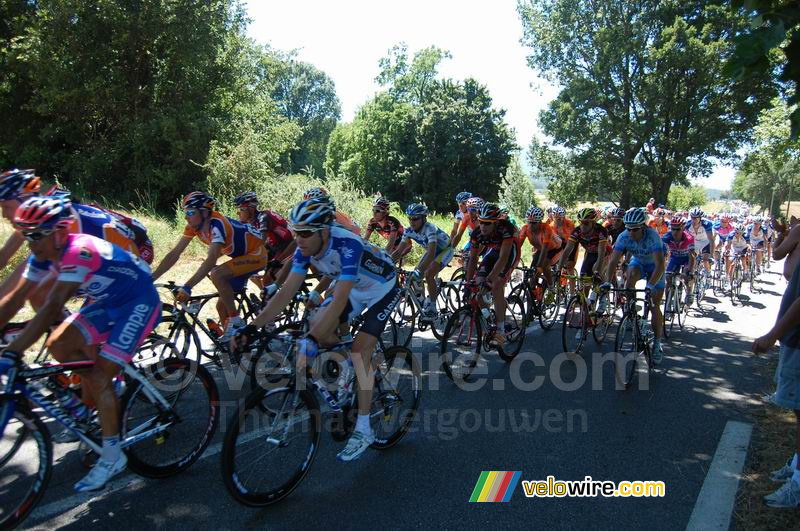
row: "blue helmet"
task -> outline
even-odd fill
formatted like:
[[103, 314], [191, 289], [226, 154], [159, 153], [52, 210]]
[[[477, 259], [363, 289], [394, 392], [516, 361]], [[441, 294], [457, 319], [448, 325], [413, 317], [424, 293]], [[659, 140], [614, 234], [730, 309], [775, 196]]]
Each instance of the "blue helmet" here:
[[456, 202], [459, 203], [465, 202], [465, 201], [473, 196], [470, 192], [462, 191], [464, 192], [459, 192], [455, 197]]
[[17, 199], [21, 200], [30, 196], [39, 193], [41, 185], [39, 177], [35, 176], [34, 170], [30, 169], [25, 170], [13, 169], [0, 174], [0, 200], [8, 200]]
[[289, 215], [289, 222], [293, 230], [319, 230], [333, 223], [335, 212], [330, 203], [327, 199], [319, 198], [311, 198], [298, 203], [292, 210]]
[[623, 220], [625, 226], [633, 228], [644, 225], [647, 219], [647, 215], [644, 208], [639, 207], [635, 207], [628, 210], [625, 214]]
[[415, 216], [427, 216], [429, 213], [428, 207], [421, 203], [413, 203], [407, 206], [406, 215], [410, 217]]

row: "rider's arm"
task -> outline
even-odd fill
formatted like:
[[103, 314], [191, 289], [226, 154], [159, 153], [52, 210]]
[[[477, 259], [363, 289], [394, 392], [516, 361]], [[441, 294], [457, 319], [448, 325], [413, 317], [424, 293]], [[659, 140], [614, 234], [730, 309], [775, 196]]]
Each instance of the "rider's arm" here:
[[155, 270], [152, 276], [154, 281], [156, 280], [174, 266], [178, 259], [189, 244], [192, 238], [183, 236], [179, 241], [164, 257]]
[[369, 241], [370, 238], [373, 232], [372, 226], [370, 225], [369, 224], [365, 234], [363, 238], [365, 241]]
[[38, 284], [22, 277], [19, 277], [12, 290], [0, 300], [0, 326], [4, 326], [14, 317], [24, 304], [27, 298], [28, 293]]
[[648, 282], [652, 287], [659, 282], [663, 275], [665, 270], [666, 262], [664, 253], [660, 251], [653, 252], [653, 256], [655, 263], [655, 268]]
[[467, 226], [467, 222], [466, 217], [461, 220], [460, 224], [456, 233], [454, 237], [451, 237], [451, 246], [455, 248], [457, 247], [464, 233]]
[[461, 222], [457, 217], [454, 221], [454, 223], [450, 233], [450, 237], [451, 241], [452, 242], [459, 228]]
[[37, 341], [41, 336], [62, 314], [62, 310], [65, 304], [77, 291], [80, 286], [80, 282], [70, 282], [58, 281], [51, 290], [45, 303], [37, 312], [34, 318], [30, 321], [21, 334], [8, 345], [7, 349], [19, 353], [23, 352]]
[[203, 280], [210, 271], [215, 267], [218, 260], [222, 253], [222, 244], [218, 243], [211, 243], [209, 246], [207, 256], [203, 262], [192, 277], [184, 283], [190, 288], [193, 287]]
[[406, 250], [409, 249], [412, 244], [409, 238], [405, 243], [401, 243], [391, 254], [391, 257], [394, 262], [397, 262]]
[[561, 256], [558, 262], [557, 266], [557, 270], [561, 270], [565, 261], [571, 254], [575, 246], [575, 241], [569, 240], [564, 251]]
[[290, 272], [286, 280], [278, 291], [269, 301], [267, 305], [250, 323], [258, 328], [264, 327], [269, 323], [286, 307], [305, 281], [306, 276], [305, 272]]
[[608, 268], [606, 272], [606, 282], [613, 282], [613, 281], [619, 261], [622, 255], [620, 251], [613, 250], [610, 258]]
[[24, 238], [15, 230], [10, 237], [6, 241], [0, 250], [0, 268], [5, 267], [17, 251], [20, 249], [24, 242]]
[[777, 246], [774, 246], [772, 252], [774, 260], [781, 260], [791, 252], [797, 245], [800, 240], [800, 225], [797, 225], [789, 230], [788, 234], [784, 237], [778, 236], [782, 238]]
[[424, 273], [431, 262], [435, 259], [436, 253], [437, 244], [435, 241], [431, 241], [428, 246], [424, 256], [416, 268], [420, 273]]
[[475, 274], [477, 268], [478, 246], [474, 244], [470, 246], [469, 255], [466, 271], [465, 277], [467, 281], [472, 280]]
[[706, 231], [709, 241], [710, 248], [710, 252], [713, 256], [715, 249], [715, 239], [712, 231]]
[[320, 294], [324, 293], [328, 288], [332, 282], [333, 278], [325, 276], [327, 277], [322, 277], [318, 284], [314, 287], [313, 291], [315, 291]]
[[687, 272], [691, 274], [694, 270], [696, 258], [696, 254], [694, 250], [690, 250], [689, 254], [689, 258]]
[[600, 274], [604, 261], [606, 253], [607, 244], [607, 240], [601, 240], [598, 245], [598, 257], [593, 268], [593, 273]]
[[277, 255], [276, 255], [274, 259], [280, 261], [284, 261], [288, 257], [292, 256], [296, 249], [296, 241], [292, 240], [286, 247], [286, 248]]
[[330, 331], [335, 329], [339, 322], [339, 318], [347, 305], [349, 299], [349, 295], [355, 283], [353, 280], [338, 280], [334, 289], [333, 299], [327, 307], [319, 319], [312, 327], [309, 331], [309, 335], [315, 338], [321, 338], [326, 336]]
[[498, 258], [488, 278], [498, 278], [503, 271], [506, 265], [509, 256], [510, 256], [512, 248], [516, 243], [513, 238], [507, 238], [502, 243], [500, 249]]
[[398, 235], [397, 231], [392, 231], [390, 234], [386, 245], [384, 250], [389, 251], [394, 248], [395, 241], [397, 240], [398, 236]]

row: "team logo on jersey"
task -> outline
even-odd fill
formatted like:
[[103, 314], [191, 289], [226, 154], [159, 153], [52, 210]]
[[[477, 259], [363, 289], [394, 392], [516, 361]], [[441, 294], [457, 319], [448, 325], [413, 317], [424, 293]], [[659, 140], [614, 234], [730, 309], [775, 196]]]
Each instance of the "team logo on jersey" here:
[[93, 256], [93, 252], [87, 247], [81, 247], [79, 253], [79, 258], [83, 260], [90, 260]]
[[114, 282], [113, 278], [100, 275], [93, 275], [82, 287], [82, 291], [87, 295], [91, 297], [96, 298], [108, 289], [109, 286]]

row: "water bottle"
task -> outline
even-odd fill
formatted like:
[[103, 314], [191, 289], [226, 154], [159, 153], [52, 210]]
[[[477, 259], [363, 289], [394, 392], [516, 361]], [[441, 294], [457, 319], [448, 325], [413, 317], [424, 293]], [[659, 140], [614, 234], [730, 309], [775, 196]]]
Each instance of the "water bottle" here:
[[224, 332], [220, 324], [210, 318], [206, 320], [207, 327], [212, 334], [217, 338], [222, 336]]
[[643, 319], [639, 319], [640, 339], [647, 342], [650, 329], [648, 320]]
[[195, 316], [199, 314], [201, 308], [201, 304], [198, 300], [197, 302], [193, 302], [191, 303], [187, 306], [187, 310], [190, 314], [195, 315]]
[[74, 392], [55, 383], [50, 389], [53, 391], [57, 401], [63, 408], [70, 412], [73, 417], [79, 420], [87, 420], [90, 413], [89, 409]]
[[490, 315], [490, 310], [487, 308], [482, 308], [481, 311], [482, 315], [484, 318], [484, 319], [488, 320]]
[[597, 296], [594, 290], [591, 290], [588, 297], [588, 302], [590, 307], [594, 307], [595, 301], [596, 303]]

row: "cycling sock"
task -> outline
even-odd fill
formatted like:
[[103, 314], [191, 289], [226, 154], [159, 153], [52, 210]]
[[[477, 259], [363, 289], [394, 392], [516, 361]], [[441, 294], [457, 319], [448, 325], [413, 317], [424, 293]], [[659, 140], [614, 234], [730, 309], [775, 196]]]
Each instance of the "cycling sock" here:
[[102, 437], [102, 446], [101, 459], [107, 462], [114, 463], [120, 458], [121, 454], [120, 439], [119, 435], [108, 437]]
[[371, 433], [370, 419], [369, 415], [364, 415], [358, 414], [355, 430], [365, 434]]

